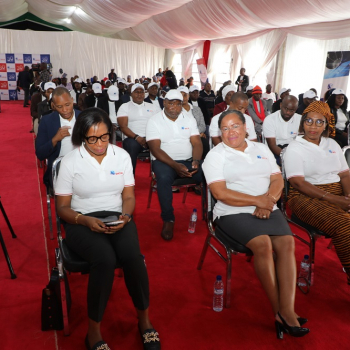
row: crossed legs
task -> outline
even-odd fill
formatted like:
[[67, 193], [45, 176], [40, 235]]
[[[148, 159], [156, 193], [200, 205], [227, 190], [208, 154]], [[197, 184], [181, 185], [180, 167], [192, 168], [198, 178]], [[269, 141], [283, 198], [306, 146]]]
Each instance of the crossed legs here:
[[[254, 252], [254, 264], [255, 270], [272, 306], [273, 311], [275, 316], [279, 311], [289, 326], [300, 326], [297, 319], [294, 309], [296, 282], [296, 265], [294, 251], [294, 240], [292, 236], [271, 236], [263, 235], [254, 238], [248, 242], [246, 246]], [[276, 253], [276, 265], [274, 262], [272, 252]], [[280, 321], [277, 315], [277, 320]]]

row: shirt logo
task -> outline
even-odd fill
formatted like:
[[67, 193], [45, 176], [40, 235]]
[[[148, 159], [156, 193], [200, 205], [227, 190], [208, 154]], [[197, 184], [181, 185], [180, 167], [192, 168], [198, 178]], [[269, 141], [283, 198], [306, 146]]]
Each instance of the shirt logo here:
[[295, 132], [291, 131], [290, 134], [294, 135], [292, 134], [298, 134]]
[[189, 130], [191, 128], [187, 127], [181, 127], [182, 130]]
[[268, 158], [264, 157], [263, 157], [259, 155], [257, 157], [258, 159], [262, 159], [266, 160]]
[[123, 175], [123, 172], [120, 172], [110, 171], [110, 174], [113, 175]]
[[148, 108], [147, 112], [149, 112], [153, 113], [153, 110], [149, 110]]
[[335, 154], [337, 152], [330, 150], [329, 149], [329, 153], [331, 153]]

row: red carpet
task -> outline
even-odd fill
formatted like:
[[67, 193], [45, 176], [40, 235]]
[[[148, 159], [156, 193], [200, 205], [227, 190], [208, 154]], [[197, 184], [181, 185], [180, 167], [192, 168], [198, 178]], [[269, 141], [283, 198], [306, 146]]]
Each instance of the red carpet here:
[[[234, 256], [233, 261], [231, 308], [216, 314], [212, 309], [213, 284], [217, 274], [225, 274], [224, 264], [209, 250], [201, 272], [196, 268], [207, 231], [204, 221], [199, 220], [195, 234], [188, 234], [187, 228], [192, 208], [200, 209], [200, 198], [192, 193], [188, 194], [186, 203], [182, 204], [182, 193], [174, 195], [176, 230], [174, 240], [167, 243], [160, 238], [161, 222], [157, 193], [153, 195], [151, 208], [147, 209], [149, 182], [149, 162], [137, 164], [136, 181], [137, 208], [135, 214], [142, 252], [145, 256], [150, 280], [151, 299], [150, 312], [151, 319], [161, 338], [163, 350], [185, 349], [276, 349], [348, 349], [348, 339], [350, 332], [350, 288], [334, 251], [327, 249], [328, 240], [321, 239], [317, 242], [315, 272], [315, 283], [308, 295], [303, 295], [298, 289], [296, 299], [296, 310], [300, 315], [309, 319], [310, 334], [300, 339], [285, 336], [285, 340], [277, 341], [274, 329], [274, 319], [267, 299], [256, 277], [252, 263], [247, 263], [243, 255]], [[42, 183], [42, 169], [38, 169], [34, 152], [33, 135], [29, 133], [31, 122], [28, 109], [23, 109], [20, 102], [2, 102], [2, 112], [0, 116], [0, 193], [2, 201], [18, 238], [12, 239], [3, 219], [0, 216], [0, 228], [3, 235], [17, 276], [16, 280], [11, 280], [2, 252], [0, 252], [0, 326], [1, 332], [0, 349], [61, 349], [65, 350], [84, 349], [84, 339], [87, 327], [86, 300], [87, 276], [76, 274], [68, 276], [73, 300], [70, 316], [71, 335], [65, 338], [62, 331], [41, 332], [40, 325], [41, 290], [48, 283], [49, 267], [54, 266], [54, 249], [57, 245], [55, 232], [53, 242], [49, 238], [46, 204], [39, 196], [44, 190]], [[122, 279], [116, 276], [113, 290], [102, 325], [103, 336], [112, 349], [143, 349], [137, 329], [136, 315]], [[308, 249], [297, 241], [296, 254], [298, 264]]]

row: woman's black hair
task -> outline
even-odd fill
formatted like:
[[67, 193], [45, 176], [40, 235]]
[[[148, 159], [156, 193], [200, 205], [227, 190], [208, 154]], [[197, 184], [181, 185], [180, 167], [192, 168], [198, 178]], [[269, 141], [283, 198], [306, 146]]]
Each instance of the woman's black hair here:
[[[107, 113], [103, 109], [92, 107], [94, 108], [88, 108], [78, 115], [76, 122], [73, 129], [72, 136], [72, 144], [76, 146], [80, 146], [85, 140], [86, 135], [91, 127], [98, 124], [103, 123], [107, 126], [108, 132], [112, 136], [113, 130], [113, 125]], [[112, 143], [112, 137], [109, 138]]]
[[240, 111], [236, 110], [233, 110], [229, 109], [229, 110], [222, 112], [222, 113], [219, 118], [218, 123], [219, 128], [221, 128], [221, 124], [224, 117], [230, 114], [236, 114], [239, 118], [243, 125], [244, 123], [245, 125], [246, 121], [244, 116]]
[[[327, 103], [332, 111], [333, 110], [335, 109], [335, 100], [337, 95], [333, 94], [331, 94], [328, 99], [327, 102]], [[344, 95], [344, 101], [340, 108], [346, 116], [348, 104], [348, 100], [345, 94]]]
[[[303, 117], [301, 118], [298, 132], [301, 134], [305, 134], [304, 125], [305, 120], [308, 118], [308, 113], [305, 114], [301, 116]], [[321, 137], [325, 137], [328, 138], [329, 136], [329, 123], [326, 117], [324, 115], [326, 126], [325, 130], [322, 132]]]

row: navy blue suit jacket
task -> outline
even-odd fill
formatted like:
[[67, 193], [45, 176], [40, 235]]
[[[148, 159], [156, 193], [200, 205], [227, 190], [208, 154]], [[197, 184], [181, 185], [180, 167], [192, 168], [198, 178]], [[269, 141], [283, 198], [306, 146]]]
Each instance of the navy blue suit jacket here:
[[[39, 160], [43, 160], [48, 159], [48, 164], [47, 169], [44, 175], [44, 181], [45, 185], [52, 184], [51, 171], [54, 160], [59, 156], [61, 148], [61, 141], [57, 142], [55, 148], [52, 143], [52, 139], [56, 134], [59, 128], [61, 127], [59, 113], [55, 111], [51, 113], [43, 116], [39, 124], [38, 132], [35, 144], [36, 151], [36, 155]], [[76, 119], [81, 112], [74, 109]]]
[[[161, 109], [165, 108], [164, 107], [163, 104], [164, 100], [160, 98], [158, 98], [158, 101]], [[152, 103], [152, 99], [151, 101], [150, 97], [148, 97], [144, 99], [145, 102]]]

